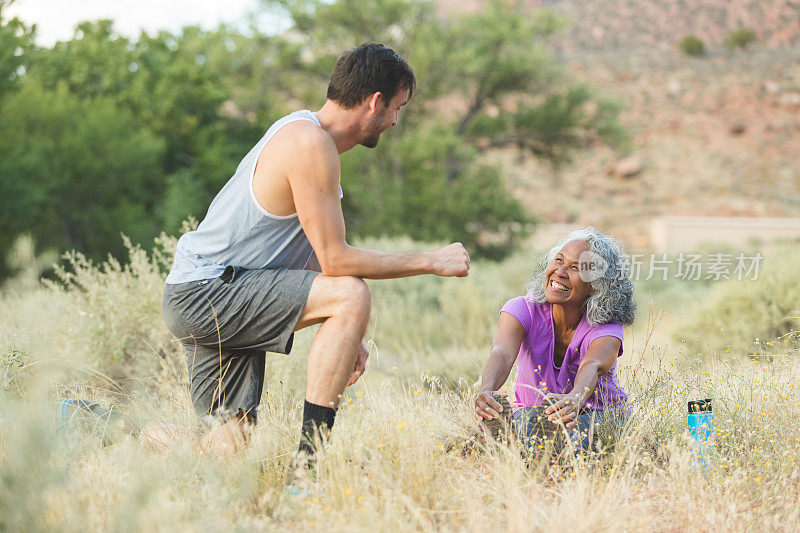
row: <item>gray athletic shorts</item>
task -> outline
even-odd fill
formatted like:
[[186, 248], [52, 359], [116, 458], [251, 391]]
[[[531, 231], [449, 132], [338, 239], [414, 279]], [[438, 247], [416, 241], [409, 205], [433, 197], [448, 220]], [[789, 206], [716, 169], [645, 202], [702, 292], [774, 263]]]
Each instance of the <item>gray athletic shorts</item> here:
[[206, 280], [166, 285], [162, 301], [162, 311], [167, 326], [182, 343], [186, 351], [191, 387], [192, 400], [197, 413], [204, 418], [210, 415], [227, 418], [236, 414], [244, 414], [254, 422], [263, 387], [266, 351], [289, 354], [293, 341], [293, 330], [305, 306], [316, 272], [280, 269], [274, 270], [244, 270], [229, 266], [221, 277]]

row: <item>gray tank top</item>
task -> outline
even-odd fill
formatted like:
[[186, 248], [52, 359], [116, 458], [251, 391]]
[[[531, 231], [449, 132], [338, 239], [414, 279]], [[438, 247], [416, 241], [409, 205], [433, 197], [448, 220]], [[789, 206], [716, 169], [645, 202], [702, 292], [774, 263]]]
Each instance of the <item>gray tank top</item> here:
[[253, 187], [254, 172], [258, 158], [264, 146], [279, 129], [293, 121], [306, 120], [321, 125], [314, 115], [308, 110], [301, 110], [286, 116], [275, 122], [239, 164], [235, 173], [213, 200], [204, 219], [195, 230], [182, 235], [178, 242], [173, 266], [166, 280], [170, 284], [202, 280], [220, 276], [228, 265], [246, 269], [283, 268], [296, 270], [315, 269], [316, 260], [310, 243], [301, 226], [297, 215], [279, 216], [269, 213], [256, 199]]

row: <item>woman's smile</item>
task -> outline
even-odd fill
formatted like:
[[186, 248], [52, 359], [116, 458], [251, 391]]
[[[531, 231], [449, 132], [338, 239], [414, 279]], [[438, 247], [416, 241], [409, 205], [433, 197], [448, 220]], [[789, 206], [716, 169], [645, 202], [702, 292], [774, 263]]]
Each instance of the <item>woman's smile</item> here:
[[558, 291], [563, 292], [569, 292], [571, 289], [568, 287], [559, 282], [554, 279], [551, 279], [550, 284], [551, 288]]

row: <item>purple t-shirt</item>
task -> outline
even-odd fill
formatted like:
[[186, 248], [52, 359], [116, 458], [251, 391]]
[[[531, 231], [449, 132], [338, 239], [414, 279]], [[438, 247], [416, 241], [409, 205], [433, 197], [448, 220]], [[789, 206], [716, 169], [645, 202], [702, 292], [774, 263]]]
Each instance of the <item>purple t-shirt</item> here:
[[[552, 305], [548, 303], [532, 303], [521, 296], [506, 302], [501, 311], [510, 314], [522, 324], [525, 335], [518, 354], [518, 375], [515, 387], [515, 400], [514, 411], [526, 406], [537, 406], [542, 403], [544, 395], [549, 392], [562, 393], [571, 392], [580, 362], [595, 339], [606, 336], [617, 337], [622, 343], [623, 329], [620, 323], [605, 324], [590, 327], [584, 314], [568, 347], [562, 364], [556, 368], [554, 361], [554, 329], [552, 315]], [[609, 372], [599, 378], [595, 390], [584, 405], [586, 409], [607, 409], [622, 410], [627, 408], [627, 395], [619, 384], [615, 364]], [[620, 346], [619, 357], [624, 352]]]

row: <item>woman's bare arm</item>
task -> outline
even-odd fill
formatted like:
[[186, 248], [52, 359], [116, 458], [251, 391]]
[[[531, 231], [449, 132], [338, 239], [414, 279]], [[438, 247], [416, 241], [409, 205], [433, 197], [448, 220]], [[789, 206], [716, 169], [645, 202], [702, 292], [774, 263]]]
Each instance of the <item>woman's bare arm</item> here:
[[588, 398], [594, 391], [599, 378], [609, 372], [616, 362], [622, 342], [617, 338], [612, 336], [603, 336], [592, 341], [578, 368], [575, 379], [573, 388], [571, 392], [563, 395], [550, 395], [550, 399], [556, 399], [555, 403], [548, 407], [545, 412], [549, 415], [549, 419], [556, 421], [560, 419], [569, 429], [575, 426], [578, 412]]
[[524, 329], [521, 323], [510, 314], [502, 312], [489, 356], [482, 375], [480, 392], [475, 401], [476, 413], [480, 416], [488, 420], [498, 417], [502, 407], [492, 396], [496, 394], [503, 396], [506, 395], [498, 390], [507, 380], [517, 356], [524, 337]]

